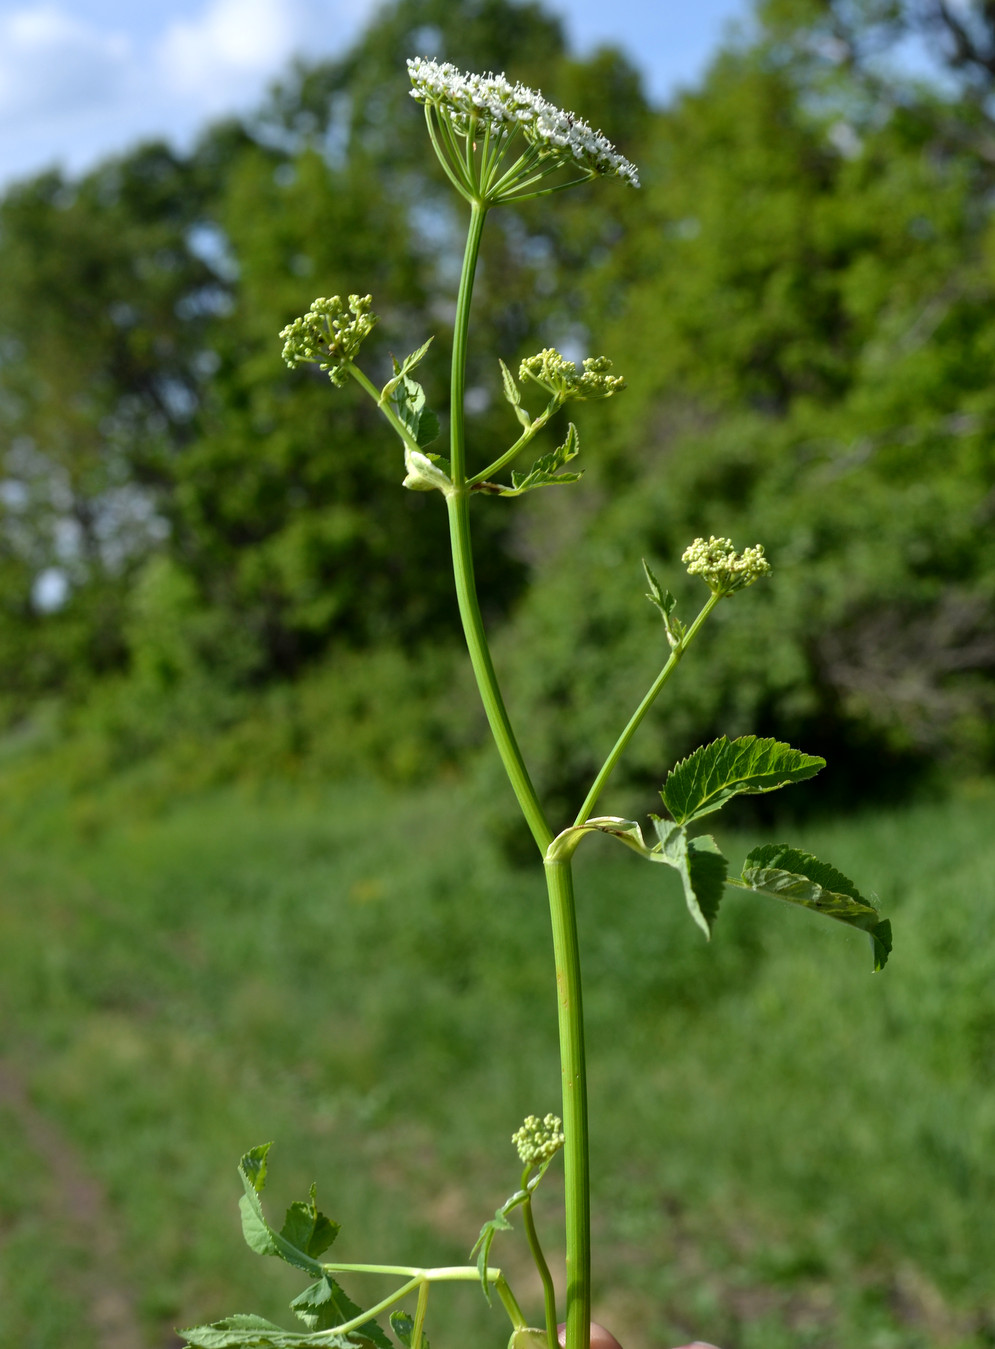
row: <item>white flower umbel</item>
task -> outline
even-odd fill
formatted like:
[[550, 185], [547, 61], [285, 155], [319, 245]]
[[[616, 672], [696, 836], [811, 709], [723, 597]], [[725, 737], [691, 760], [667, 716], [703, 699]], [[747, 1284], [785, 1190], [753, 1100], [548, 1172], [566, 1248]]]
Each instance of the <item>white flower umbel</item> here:
[[[511, 83], [503, 74], [464, 74], [451, 65], [418, 57], [407, 61], [414, 99], [423, 104], [434, 147], [450, 179], [465, 197], [491, 204], [541, 195], [599, 176], [614, 176], [638, 187], [637, 169], [604, 136], [572, 113], [560, 109], [526, 86]], [[539, 187], [540, 181], [564, 168], [579, 171], [574, 177], [551, 186]], [[511, 166], [504, 168], [506, 153], [519, 136], [525, 145]]]

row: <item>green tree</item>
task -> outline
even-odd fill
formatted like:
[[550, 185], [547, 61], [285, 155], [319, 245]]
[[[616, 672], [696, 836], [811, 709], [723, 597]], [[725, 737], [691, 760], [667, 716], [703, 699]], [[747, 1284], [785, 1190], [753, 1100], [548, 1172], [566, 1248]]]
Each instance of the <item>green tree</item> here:
[[[645, 187], [598, 287], [623, 298], [605, 347], [631, 380], [629, 393], [604, 409], [601, 420], [602, 473], [631, 487], [595, 520], [566, 519], [556, 547], [546, 527], [532, 548], [543, 564], [506, 639], [509, 662], [541, 632], [548, 657], [541, 672], [520, 663], [521, 694], [537, 711], [529, 742], [546, 727], [542, 772], [567, 792], [595, 766], [610, 733], [601, 711], [638, 684], [655, 659], [645, 645], [663, 640], [636, 591], [640, 552], [662, 573], [696, 533], [742, 534], [744, 523], [767, 545], [779, 578], [747, 615], [726, 614], [739, 640], [723, 642], [724, 662], [666, 721], [671, 752], [680, 753], [701, 733], [737, 733], [747, 724], [832, 754], [841, 796], [952, 755], [980, 767], [992, 761], [995, 569], [990, 529], [995, 473], [990, 352], [995, 339], [988, 171], [968, 137], [953, 152], [950, 122], [962, 112], [946, 95], [895, 81], [884, 88], [834, 67], [834, 101], [826, 103], [825, 70], [801, 40], [816, 29], [800, 20], [794, 49], [778, 34], [719, 58], [704, 85], [658, 117], [644, 169]], [[587, 727], [584, 751], [569, 753], [578, 721]], [[644, 736], [647, 769], [659, 750], [652, 731]], [[571, 602], [582, 558], [583, 601]]]

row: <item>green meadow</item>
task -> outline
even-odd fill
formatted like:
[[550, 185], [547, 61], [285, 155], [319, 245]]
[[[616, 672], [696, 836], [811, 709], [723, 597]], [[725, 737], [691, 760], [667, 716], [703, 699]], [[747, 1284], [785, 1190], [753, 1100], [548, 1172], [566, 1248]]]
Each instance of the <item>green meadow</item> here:
[[[286, 1304], [301, 1289], [287, 1269], [250, 1253], [239, 1233], [235, 1163], [248, 1146], [275, 1139], [266, 1199], [274, 1215], [316, 1179], [321, 1206], [344, 1225], [335, 1256], [345, 1261], [463, 1262], [481, 1224], [515, 1186], [517, 1165], [508, 1138], [525, 1113], [556, 1109], [558, 1092], [554, 1002], [542, 881], [474, 837], [476, 805], [456, 781], [420, 791], [358, 780], [325, 789], [227, 787], [147, 810], [138, 791], [102, 816], [52, 796], [35, 809], [8, 807], [0, 857], [4, 1165], [1, 1172], [4, 1343], [23, 1349], [166, 1349], [174, 1327], [249, 1310], [292, 1324]], [[940, 805], [912, 805], [777, 830], [867, 881], [896, 925], [895, 956], [877, 976], [863, 935], [770, 901], [729, 892], [710, 947], [688, 920], [677, 885], [600, 839], [579, 856], [579, 897], [590, 1043], [598, 1314], [630, 1349], [656, 1349], [700, 1336], [728, 1348], [980, 1349], [995, 1342], [995, 845], [990, 834], [995, 788], [986, 784]], [[503, 1343], [502, 1317], [471, 1287], [434, 1292], [429, 1327], [436, 1344]], [[535, 1318], [542, 1308], [520, 1233], [505, 1234], [494, 1249]], [[720, 839], [732, 859], [755, 841], [747, 831]], [[546, 1239], [555, 1254], [555, 1180], [549, 1185]]]

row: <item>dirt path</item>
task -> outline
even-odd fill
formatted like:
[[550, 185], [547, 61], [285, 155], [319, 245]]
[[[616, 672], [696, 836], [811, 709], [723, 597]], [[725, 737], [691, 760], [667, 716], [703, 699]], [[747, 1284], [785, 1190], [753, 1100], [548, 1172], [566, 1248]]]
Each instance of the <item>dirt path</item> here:
[[54, 1224], [66, 1232], [72, 1242], [87, 1250], [90, 1260], [87, 1283], [81, 1294], [100, 1349], [148, 1349], [138, 1328], [137, 1310], [130, 1292], [119, 1284], [120, 1254], [111, 1210], [100, 1183], [87, 1174], [78, 1150], [31, 1102], [22, 1076], [11, 1062], [0, 1059], [0, 1104], [19, 1121], [28, 1144], [44, 1163], [51, 1180], [49, 1200]]

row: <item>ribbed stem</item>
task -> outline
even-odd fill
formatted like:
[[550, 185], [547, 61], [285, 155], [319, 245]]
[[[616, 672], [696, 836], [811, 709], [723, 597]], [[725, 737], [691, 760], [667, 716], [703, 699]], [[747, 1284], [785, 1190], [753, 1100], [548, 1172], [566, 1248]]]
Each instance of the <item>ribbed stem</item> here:
[[569, 860], [545, 863], [556, 969], [564, 1144], [566, 1262], [566, 1349], [590, 1349], [591, 1281], [589, 1147], [585, 1047], [579, 951], [571, 866]]
[[470, 530], [468, 493], [465, 487], [449, 494], [448, 501], [454, 572], [459, 609], [471, 662], [480, 695], [492, 734], [510, 783], [540, 852], [544, 853], [553, 837], [531, 780], [508, 716], [494, 670], [480, 612], [474, 577]]

